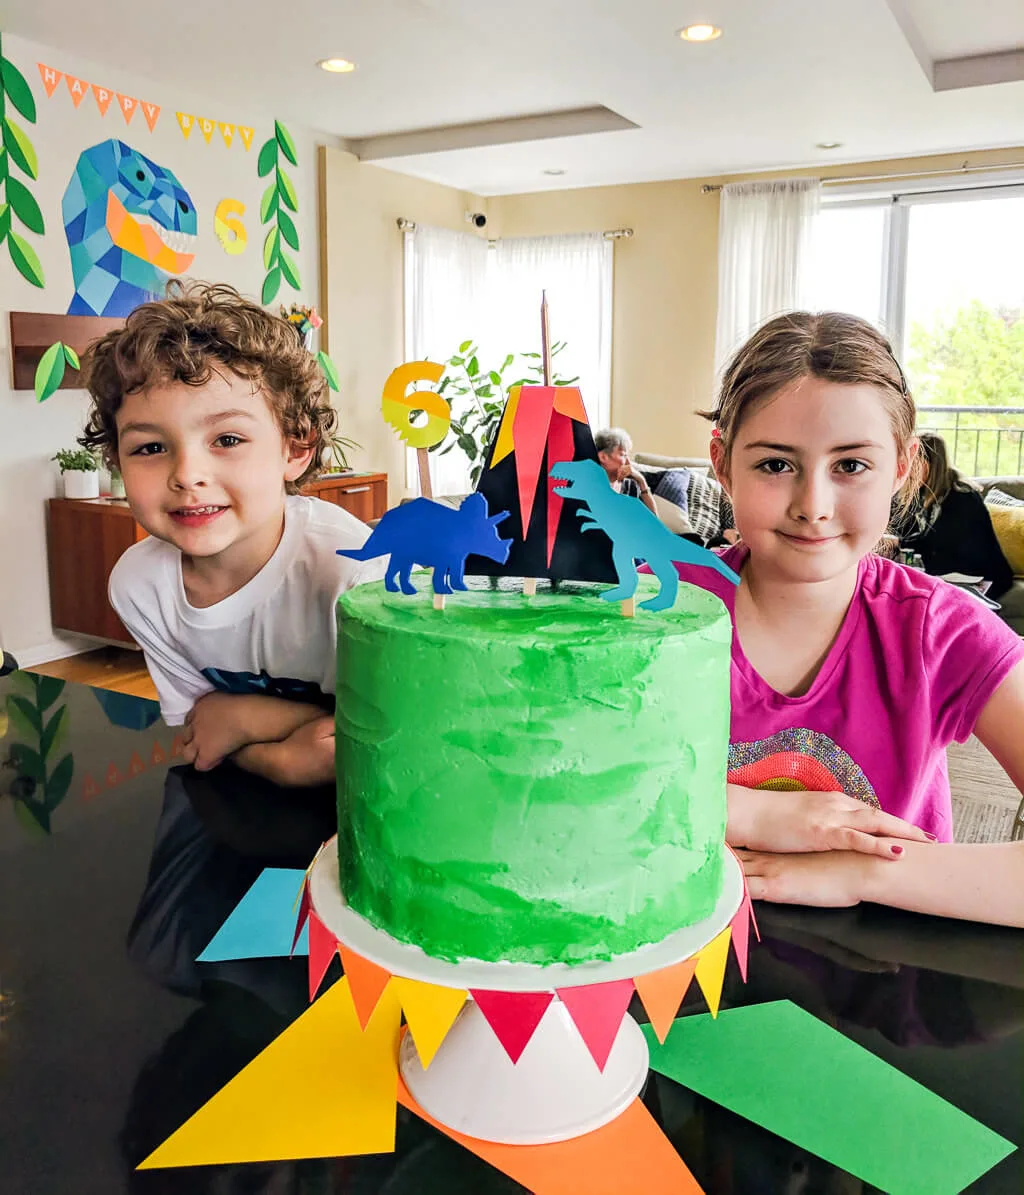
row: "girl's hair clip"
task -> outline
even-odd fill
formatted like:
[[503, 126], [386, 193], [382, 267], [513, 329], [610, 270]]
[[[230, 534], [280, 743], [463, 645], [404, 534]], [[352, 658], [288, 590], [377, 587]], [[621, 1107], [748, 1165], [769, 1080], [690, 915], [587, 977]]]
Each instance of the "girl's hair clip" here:
[[717, 426], [712, 429], [711, 433], [712, 439], [721, 439], [721, 431]]

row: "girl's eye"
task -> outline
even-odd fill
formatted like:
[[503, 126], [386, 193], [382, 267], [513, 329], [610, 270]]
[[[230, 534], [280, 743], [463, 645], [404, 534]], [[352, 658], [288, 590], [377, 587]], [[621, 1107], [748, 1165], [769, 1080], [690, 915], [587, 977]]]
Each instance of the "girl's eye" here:
[[218, 447], [231, 448], [243, 443], [242, 437], [228, 433], [218, 437], [215, 443]]
[[771, 458], [761, 462], [756, 466], [757, 470], [770, 475], [778, 475], [790, 467], [788, 462], [781, 458]]
[[153, 442], [144, 444], [131, 451], [129, 455], [134, 456], [146, 456], [155, 455], [164, 451], [163, 445], [158, 442]]
[[837, 462], [836, 468], [842, 473], [849, 476], [854, 476], [866, 470], [867, 466], [864, 462], [852, 459], [844, 459]]

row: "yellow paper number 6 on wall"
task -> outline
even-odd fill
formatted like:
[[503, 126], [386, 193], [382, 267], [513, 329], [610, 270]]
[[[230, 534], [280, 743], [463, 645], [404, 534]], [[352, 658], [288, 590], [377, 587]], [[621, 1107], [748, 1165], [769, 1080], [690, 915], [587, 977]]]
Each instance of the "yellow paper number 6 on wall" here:
[[244, 215], [245, 205], [237, 199], [225, 198], [218, 203], [214, 215], [214, 230], [224, 249], [229, 255], [238, 255], [245, 251], [247, 244], [247, 232], [243, 223], [236, 217]]

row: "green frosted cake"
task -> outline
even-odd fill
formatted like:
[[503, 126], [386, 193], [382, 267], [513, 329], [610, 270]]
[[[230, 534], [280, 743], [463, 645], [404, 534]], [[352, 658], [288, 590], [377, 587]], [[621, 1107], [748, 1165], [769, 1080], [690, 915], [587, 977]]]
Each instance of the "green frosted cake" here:
[[[720, 894], [724, 869], [731, 626], [724, 604], [706, 591], [682, 584], [674, 609], [625, 619], [617, 606], [597, 599], [600, 587], [579, 585], [525, 599], [521, 593], [477, 588], [450, 597], [444, 612], [433, 609], [428, 593], [411, 599], [376, 583], [354, 588], [338, 601], [337, 756], [340, 884], [348, 904], [378, 928], [439, 958], [542, 963], [604, 959], [636, 949], [710, 915]], [[641, 597], [658, 589], [652, 578], [641, 578]]]

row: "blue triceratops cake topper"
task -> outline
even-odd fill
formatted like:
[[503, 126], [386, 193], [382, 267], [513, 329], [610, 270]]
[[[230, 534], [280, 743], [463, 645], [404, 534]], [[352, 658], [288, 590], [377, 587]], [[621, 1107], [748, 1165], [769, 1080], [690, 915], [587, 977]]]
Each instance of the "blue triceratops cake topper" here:
[[489, 516], [487, 501], [481, 493], [472, 493], [465, 498], [457, 509], [425, 498], [419, 498], [387, 511], [361, 549], [338, 550], [338, 554], [356, 560], [367, 560], [385, 555], [391, 555], [383, 583], [389, 591], [414, 595], [417, 591], [409, 577], [415, 564], [432, 568], [434, 594], [443, 595], [467, 588], [464, 578], [466, 557], [473, 553], [504, 564], [507, 559], [512, 541], [499, 538], [496, 526], [509, 516], [507, 510]]
[[592, 459], [557, 462], [550, 471], [551, 478], [569, 483], [555, 488], [555, 494], [586, 504], [576, 511], [582, 531], [602, 530], [612, 542], [612, 558], [619, 585], [601, 594], [608, 601], [628, 600], [634, 596], [638, 583], [636, 559], [645, 561], [660, 582], [659, 593], [639, 605], [648, 610], [666, 610], [675, 603], [679, 580], [674, 564], [680, 562], [713, 568], [735, 585], [740, 579], [716, 554], [674, 534], [641, 501], [613, 489], [602, 466]]

